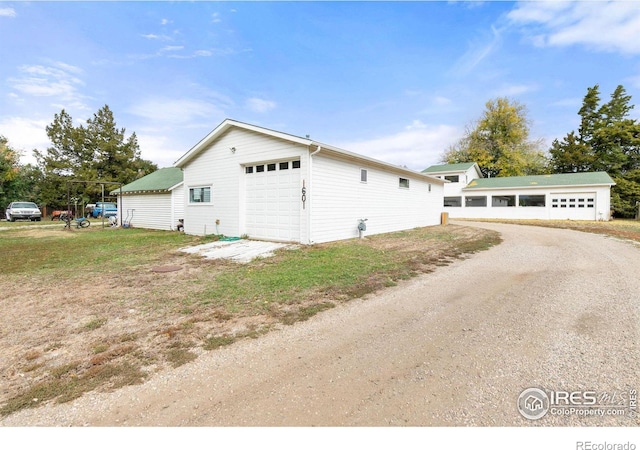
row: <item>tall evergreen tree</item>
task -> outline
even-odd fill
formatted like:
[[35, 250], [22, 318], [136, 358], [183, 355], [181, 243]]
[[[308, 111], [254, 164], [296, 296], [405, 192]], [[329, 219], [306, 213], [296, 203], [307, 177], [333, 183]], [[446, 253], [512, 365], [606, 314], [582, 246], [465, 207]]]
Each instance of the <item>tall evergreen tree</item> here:
[[574, 172], [605, 171], [617, 182], [612, 191], [612, 206], [617, 216], [624, 217], [632, 217], [636, 211], [635, 203], [640, 200], [640, 176], [640, 123], [628, 116], [634, 107], [631, 103], [631, 97], [621, 85], [617, 86], [608, 102], [600, 105], [599, 85], [588, 88], [579, 112], [581, 120], [577, 135], [573, 130], [561, 141], [555, 140], [549, 152], [551, 156], [550, 166], [557, 172]]
[[[157, 166], [151, 162], [141, 158], [137, 138], [134, 132], [127, 139], [125, 128], [118, 129], [112, 110], [106, 105], [86, 121], [86, 125], [74, 126], [71, 116], [64, 110], [54, 116], [54, 121], [45, 129], [52, 144], [45, 152], [35, 151], [37, 161], [45, 176], [42, 193], [43, 201], [50, 205], [58, 207], [67, 204], [67, 182], [72, 181], [129, 183], [140, 177], [157, 170]], [[102, 187], [94, 183], [72, 183], [71, 189], [74, 196], [79, 196], [86, 202], [99, 200]], [[115, 189], [116, 184], [107, 184], [105, 190]]]

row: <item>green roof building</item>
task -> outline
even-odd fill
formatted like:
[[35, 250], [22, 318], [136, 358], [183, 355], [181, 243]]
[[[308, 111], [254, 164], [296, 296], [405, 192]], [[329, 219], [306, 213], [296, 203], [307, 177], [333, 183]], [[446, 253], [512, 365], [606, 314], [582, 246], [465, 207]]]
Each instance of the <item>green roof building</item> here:
[[122, 187], [122, 189], [114, 190], [110, 194], [118, 196], [118, 209], [123, 218], [123, 223], [127, 226], [163, 230], [176, 230], [183, 218], [184, 212], [184, 198], [183, 173], [180, 168], [170, 167], [158, 170]]
[[477, 163], [434, 165], [422, 171], [447, 181], [444, 187], [443, 209], [452, 218], [459, 218], [568, 220], [610, 220], [610, 187], [616, 184], [606, 172], [571, 173], [525, 176], [483, 178]]

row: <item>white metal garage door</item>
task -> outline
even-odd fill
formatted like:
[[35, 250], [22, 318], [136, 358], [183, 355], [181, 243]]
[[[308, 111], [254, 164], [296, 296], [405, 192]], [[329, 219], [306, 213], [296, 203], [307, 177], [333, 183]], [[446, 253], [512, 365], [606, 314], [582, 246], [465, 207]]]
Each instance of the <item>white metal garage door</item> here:
[[551, 207], [550, 218], [555, 219], [564, 220], [568, 219], [575, 220], [596, 220], [596, 211], [595, 202], [596, 196], [595, 192], [588, 192], [584, 193], [577, 193], [551, 194]]
[[245, 166], [246, 192], [246, 233], [252, 238], [291, 241], [300, 241], [300, 198], [301, 194], [300, 177], [300, 160], [288, 160], [249, 166]]

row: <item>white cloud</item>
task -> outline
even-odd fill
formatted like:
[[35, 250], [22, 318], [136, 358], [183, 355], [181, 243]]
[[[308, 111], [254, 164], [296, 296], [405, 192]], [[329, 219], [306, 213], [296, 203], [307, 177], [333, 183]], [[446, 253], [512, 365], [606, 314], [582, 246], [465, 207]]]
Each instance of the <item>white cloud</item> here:
[[437, 96], [433, 99], [433, 103], [439, 106], [444, 106], [448, 105], [452, 103], [452, 100], [446, 97], [441, 96]]
[[214, 92], [203, 93], [209, 100], [182, 98], [150, 98], [137, 102], [125, 112], [135, 117], [130, 120], [128, 129], [135, 130], [140, 146], [142, 158], [152, 161], [162, 167], [170, 166], [178, 159], [192, 146], [210, 131], [225, 117], [224, 109], [233, 103], [229, 99]]
[[563, 108], [568, 107], [573, 108], [577, 110], [579, 109], [582, 102], [581, 98], [576, 97], [574, 98], [566, 98], [560, 99], [551, 103], [550, 106], [561, 107]]
[[222, 21], [220, 17], [219, 18], [219, 13], [214, 13], [211, 15], [212, 19], [211, 18], [212, 23], [220, 23]]
[[160, 24], [164, 26], [165, 25], [172, 23], [173, 22], [168, 19], [162, 19], [160, 23]]
[[51, 144], [46, 133], [46, 128], [51, 122], [51, 120], [41, 119], [35, 119], [20, 117], [7, 117], [0, 119], [0, 134], [7, 138], [11, 147], [22, 152], [21, 162], [24, 164], [30, 163], [35, 165], [35, 159], [32, 154], [31, 150], [36, 149], [43, 151]]
[[164, 52], [172, 52], [182, 50], [184, 49], [184, 46], [165, 46], [159, 51]]
[[141, 158], [150, 160], [160, 167], [167, 167], [172, 166], [174, 162], [180, 158], [188, 149], [177, 143], [172, 141], [170, 137], [164, 135], [158, 134], [157, 130], [143, 130], [140, 132], [136, 132], [141, 152]]
[[17, 14], [13, 8], [0, 8], [0, 17], [15, 17], [18, 15]]
[[23, 94], [40, 97], [45, 96], [56, 96], [64, 99], [68, 99], [78, 96], [77, 87], [84, 85], [83, 81], [74, 75], [83, 72], [79, 68], [62, 63], [55, 63], [51, 66], [34, 65], [30, 66], [25, 65], [20, 67], [21, 76], [12, 78], [8, 80], [10, 86], [15, 90]]
[[206, 57], [214, 55], [213, 54], [213, 52], [209, 50], [198, 50], [194, 52], [194, 56]]
[[254, 112], [263, 113], [267, 112], [274, 109], [277, 105], [276, 102], [271, 101], [258, 98], [249, 98], [246, 102], [247, 108]]
[[212, 103], [200, 100], [183, 99], [155, 98], [136, 103], [129, 111], [129, 113], [150, 121], [158, 126], [171, 126], [197, 122], [198, 119], [202, 120], [206, 119], [207, 124], [210, 124], [213, 117], [218, 117], [223, 115], [218, 106]]
[[368, 140], [363, 140], [340, 143], [338, 147], [396, 165], [405, 166], [411, 169], [420, 171], [431, 165], [438, 163], [441, 156], [448, 146], [452, 144], [461, 137], [462, 131], [453, 126], [424, 124], [420, 120], [415, 120], [402, 130], [387, 136], [383, 136]]
[[595, 2], [523, 2], [506, 16], [512, 24], [525, 26], [524, 30], [535, 45], [542, 46], [559, 46], [584, 45], [598, 51], [618, 52], [626, 54], [640, 54], [640, 2], [601, 1]]
[[479, 42], [474, 42], [470, 44], [470, 49], [458, 59], [454, 65], [453, 70], [454, 74], [461, 75], [465, 75], [470, 73], [496, 50], [501, 44], [501, 31], [493, 26], [491, 29], [492, 33], [489, 38]]
[[530, 92], [538, 90], [538, 86], [534, 85], [514, 84], [506, 84], [496, 89], [494, 96], [509, 97], [516, 96]]
[[169, 36], [162, 34], [160, 35], [152, 33], [147, 33], [149, 34], [145, 34], [141, 35], [142, 37], [150, 40], [165, 41], [173, 41], [173, 38]]

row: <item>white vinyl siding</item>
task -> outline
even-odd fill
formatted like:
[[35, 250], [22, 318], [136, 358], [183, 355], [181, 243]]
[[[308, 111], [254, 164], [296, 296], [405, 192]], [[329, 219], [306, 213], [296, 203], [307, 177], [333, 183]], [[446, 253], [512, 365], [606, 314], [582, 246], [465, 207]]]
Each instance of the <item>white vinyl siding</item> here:
[[[374, 167], [367, 168], [367, 182], [362, 184], [360, 176], [363, 165], [323, 156], [321, 152], [312, 159], [313, 182], [308, 193], [311, 199], [312, 213], [312, 241], [318, 243], [358, 237], [358, 219], [368, 219], [365, 235], [382, 233], [412, 228], [439, 224], [442, 207], [443, 186], [439, 183], [435, 183], [418, 175], [414, 178], [402, 176], [410, 181], [411, 189], [399, 188], [399, 175]], [[433, 186], [429, 193], [429, 183]]]
[[[185, 233], [198, 235], [219, 233], [228, 236], [240, 236], [247, 233], [246, 219], [246, 193], [245, 177], [249, 176], [245, 171], [245, 167], [252, 166], [256, 176], [256, 166], [261, 165], [264, 172], [267, 173], [267, 165], [283, 161], [301, 160], [303, 167], [308, 153], [307, 148], [298, 144], [248, 130], [232, 128], [191, 160], [184, 167], [184, 183], [187, 188], [209, 185], [212, 187], [212, 203], [196, 205], [185, 203]], [[300, 226], [303, 231], [306, 227], [304, 217], [300, 217]], [[185, 198], [189, 190], [185, 188]], [[304, 241], [305, 235], [299, 238]], [[216, 228], [216, 220], [220, 221]]]
[[174, 188], [171, 192], [172, 212], [171, 225], [172, 229], [176, 229], [178, 221], [184, 219], [184, 185], [181, 183], [180, 185]]
[[119, 214], [122, 214], [122, 219], [123, 223], [130, 222], [131, 227], [164, 230], [170, 230], [174, 228], [172, 221], [172, 210], [171, 193], [146, 194], [123, 195], [121, 200], [119, 200]]
[[[515, 206], [507, 206], [489, 201], [486, 207], [469, 207], [469, 205], [458, 207], [449, 206], [444, 208], [451, 218], [480, 219], [535, 219], [546, 220], [550, 219], [571, 220], [608, 220], [610, 211], [610, 187], [583, 187], [579, 186], [569, 187], [554, 187], [472, 190], [461, 191], [462, 204], [465, 205], [465, 198], [482, 196], [501, 198], [515, 199]], [[545, 198], [544, 206], [523, 206], [535, 198]], [[579, 207], [579, 199], [584, 199], [584, 205], [590, 204], [594, 207]], [[570, 207], [571, 204], [576, 204], [575, 208]], [[567, 204], [565, 208], [561, 207], [562, 204]], [[592, 199], [589, 203], [587, 199]]]

